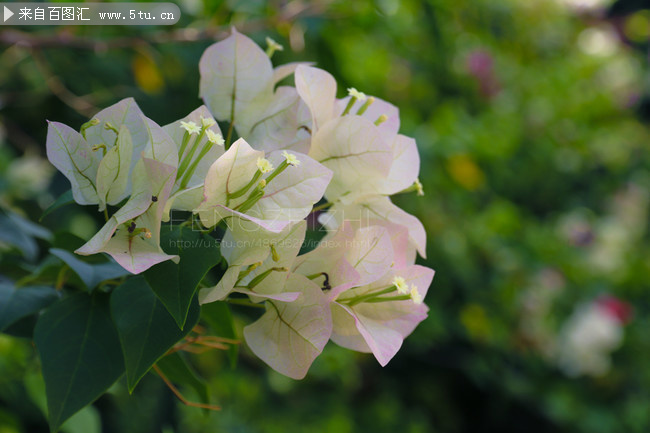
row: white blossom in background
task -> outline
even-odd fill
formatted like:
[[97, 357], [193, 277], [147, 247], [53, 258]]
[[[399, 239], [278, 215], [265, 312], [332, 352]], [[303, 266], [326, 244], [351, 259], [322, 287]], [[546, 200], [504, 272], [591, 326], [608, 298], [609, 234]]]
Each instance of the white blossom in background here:
[[6, 178], [9, 188], [14, 196], [24, 199], [34, 197], [38, 197], [46, 192], [48, 188], [55, 171], [51, 164], [43, 158], [37, 155], [29, 155], [27, 154], [14, 160], [7, 169]]
[[613, 297], [603, 296], [583, 305], [579, 305], [561, 329], [556, 349], [556, 360], [560, 368], [569, 376], [575, 377], [585, 375], [598, 377], [607, 373], [611, 365], [611, 353], [621, 346], [623, 339], [623, 326], [630, 316], [630, 307], [626, 304]]

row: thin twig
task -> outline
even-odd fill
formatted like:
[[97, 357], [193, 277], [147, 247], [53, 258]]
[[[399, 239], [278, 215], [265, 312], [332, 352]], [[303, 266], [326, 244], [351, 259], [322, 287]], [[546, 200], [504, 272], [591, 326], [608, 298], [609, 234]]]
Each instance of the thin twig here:
[[52, 93], [67, 105], [79, 113], [84, 116], [89, 117], [100, 110], [96, 107], [85, 98], [76, 95], [67, 88], [59, 77], [53, 74], [50, 70], [46, 60], [38, 50], [31, 50], [31, 54], [37, 68], [43, 77], [46, 84]]
[[153, 368], [165, 383], [168, 387], [180, 401], [184, 404], [188, 406], [201, 408], [211, 410], [218, 411], [222, 410], [220, 406], [192, 402], [186, 399], [180, 392], [162, 372], [158, 366], [154, 364]]

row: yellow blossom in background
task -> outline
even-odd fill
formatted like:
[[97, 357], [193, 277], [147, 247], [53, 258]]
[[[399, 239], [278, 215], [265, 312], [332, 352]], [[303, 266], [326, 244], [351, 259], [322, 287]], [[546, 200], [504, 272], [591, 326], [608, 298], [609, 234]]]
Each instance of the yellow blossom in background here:
[[164, 79], [161, 72], [153, 58], [151, 56], [138, 52], [135, 55], [132, 61], [132, 68], [136, 84], [143, 92], [150, 94], [157, 94], [161, 92], [165, 85]]
[[484, 184], [485, 177], [483, 172], [475, 163], [470, 156], [463, 154], [453, 156], [447, 161], [446, 168], [453, 180], [466, 189], [472, 191], [476, 190]]
[[476, 304], [468, 304], [461, 309], [460, 316], [460, 320], [469, 335], [474, 339], [481, 340], [485, 340], [491, 337], [492, 333], [490, 323], [484, 308], [480, 305]]

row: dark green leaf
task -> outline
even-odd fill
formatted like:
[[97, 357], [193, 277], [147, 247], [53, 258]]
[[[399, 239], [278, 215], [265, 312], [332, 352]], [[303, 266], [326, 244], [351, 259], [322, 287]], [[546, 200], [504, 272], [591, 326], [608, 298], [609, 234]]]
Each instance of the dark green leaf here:
[[26, 338], [32, 340], [34, 330], [38, 317], [36, 314], [34, 314], [22, 318], [13, 323], [3, 330], [2, 332], [8, 335], [15, 337], [22, 338]]
[[41, 221], [48, 215], [54, 211], [64, 206], [74, 203], [73, 195], [71, 189], [59, 196], [56, 201], [49, 206], [43, 213], [39, 219], [39, 223]]
[[26, 219], [15, 213], [12, 212], [8, 214], [9, 219], [13, 222], [16, 227], [24, 233], [29, 236], [41, 239], [48, 241], [51, 241], [53, 237], [52, 233], [47, 229]]
[[39, 318], [34, 333], [34, 340], [40, 356], [46, 388], [50, 427], [52, 431], [57, 431], [63, 422], [75, 413], [95, 400], [111, 386], [124, 372], [124, 365], [118, 336], [110, 316], [109, 299], [107, 294], [97, 293], [92, 296], [85, 293], [77, 293], [50, 306]]
[[58, 299], [58, 293], [54, 288], [37, 286], [31, 287], [25, 287], [17, 289], [10, 285], [2, 284], [0, 287], [0, 331], [5, 330], [8, 326], [21, 319], [35, 313], [51, 304]]
[[[233, 339], [238, 339], [235, 328], [233, 319], [229, 305], [225, 302], [221, 302], [217, 301], [203, 305], [201, 309], [201, 317], [209, 326], [215, 335], [222, 337]], [[233, 344], [228, 348], [228, 355], [232, 369], [236, 366], [239, 349], [239, 345]]]
[[86, 243], [86, 241], [78, 236], [74, 234], [67, 231], [57, 231], [54, 235], [54, 239], [51, 246], [54, 248], [57, 248], [72, 252], [74, 251]]
[[194, 296], [197, 286], [207, 272], [218, 263], [221, 257], [217, 241], [211, 237], [186, 227], [182, 227], [164, 233], [161, 239], [161, 246], [166, 253], [180, 255], [180, 260], [179, 264], [167, 261], [154, 266], [143, 274], [154, 291], [174, 318], [180, 329], [184, 326], [190, 302]]
[[91, 290], [98, 285], [101, 281], [121, 277], [130, 273], [112, 260], [108, 262], [96, 264], [87, 263], [72, 253], [59, 248], [51, 248], [50, 253], [57, 257], [67, 264], [80, 278], [89, 290]]
[[24, 257], [31, 261], [36, 259], [38, 252], [38, 247], [36, 241], [30, 236], [23, 231], [6, 215], [0, 214], [0, 241], [14, 247], [20, 251]]
[[158, 361], [157, 365], [168, 379], [172, 382], [178, 384], [192, 387], [196, 392], [202, 403], [210, 405], [209, 392], [206, 382], [198, 376], [192, 367], [191, 367], [181, 352], [175, 352], [166, 356]]
[[138, 382], [157, 361], [176, 343], [189, 333], [196, 324], [198, 320], [200, 308], [196, 296], [192, 301], [189, 311], [188, 318], [183, 329], [179, 329], [174, 320], [156, 296], [144, 278], [140, 276], [128, 280], [114, 290], [111, 296], [111, 311], [119, 334], [126, 367], [129, 390], [133, 390]]
[[[29, 285], [47, 285], [56, 281], [63, 266], [67, 267], [59, 258], [52, 255], [48, 255], [36, 266], [32, 266], [24, 264], [21, 268], [29, 273], [16, 281], [15, 285], [18, 287]], [[65, 279], [66, 286], [72, 286], [84, 290], [86, 286], [78, 276], [72, 271], [66, 270]]]

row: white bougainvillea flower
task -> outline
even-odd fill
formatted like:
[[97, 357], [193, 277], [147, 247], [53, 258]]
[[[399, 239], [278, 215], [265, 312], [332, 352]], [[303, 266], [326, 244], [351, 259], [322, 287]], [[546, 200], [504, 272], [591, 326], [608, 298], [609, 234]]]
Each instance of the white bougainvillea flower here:
[[257, 166], [259, 170], [263, 175], [272, 171], [274, 167], [273, 166], [267, 159], [263, 158], [258, 158], [257, 162]]
[[127, 98], [99, 112], [86, 124], [82, 127], [82, 133], [77, 132], [65, 125], [55, 122], [49, 122], [46, 148], [49, 159], [70, 181], [75, 201], [80, 204], [98, 204], [100, 211], [105, 209], [107, 204], [113, 205], [119, 203], [131, 193], [132, 172], [141, 154], [175, 167], [178, 160], [171, 140], [156, 123], [146, 118], [132, 98]]
[[[232, 240], [233, 246], [249, 245], [249, 248], [259, 248], [266, 249], [267, 256], [252, 272], [242, 279], [242, 284], [247, 285], [257, 278], [264, 277], [250, 290], [256, 294], [267, 295], [274, 295], [284, 292], [285, 284], [289, 270], [293, 264], [304, 242], [307, 223], [303, 220], [290, 225], [279, 234], [272, 237], [268, 236], [264, 237], [265, 241], [260, 245], [259, 238], [259, 230], [252, 232], [248, 231], [250, 223], [242, 225], [235, 220], [233, 229], [229, 230], [231, 237], [226, 236], [223, 241]], [[258, 300], [253, 296], [253, 302]]]
[[312, 139], [309, 155], [329, 168], [334, 172], [333, 179], [325, 195], [328, 201], [348, 204], [397, 193], [413, 185], [419, 173], [420, 162], [416, 144], [413, 139], [398, 134], [399, 126], [399, 113], [396, 107], [373, 97], [369, 98], [355, 89], [349, 89], [350, 96], [341, 100], [336, 100], [336, 82], [330, 74], [317, 68], [303, 65], [297, 68], [295, 74], [297, 90], [312, 113]]
[[234, 125], [239, 135], [261, 150], [272, 150], [289, 148], [306, 153], [308, 133], [301, 127], [309, 114], [294, 88], [285, 86], [274, 88], [277, 83], [292, 73], [299, 64], [284, 65], [274, 70], [268, 55], [250, 39], [233, 29], [231, 36], [208, 47], [201, 58], [199, 66], [201, 78], [200, 83], [200, 95], [217, 120], [228, 121]]
[[103, 210], [107, 204], [115, 204], [120, 202], [124, 197], [130, 177], [129, 174], [130, 165], [133, 154], [133, 145], [131, 135], [126, 126], [122, 125], [120, 128], [115, 145], [110, 148], [98, 166], [96, 187], [99, 200], [100, 210]]
[[135, 168], [133, 174], [133, 192], [126, 204], [113, 215], [99, 232], [84, 245], [74, 252], [83, 255], [89, 255], [104, 252], [109, 254], [122, 266], [131, 273], [137, 274], [160, 262], [171, 259], [177, 260], [179, 256], [172, 256], [163, 252], [159, 245], [160, 225], [164, 205], [169, 196], [175, 178], [176, 168], [150, 158], [141, 158]]
[[309, 109], [312, 118], [311, 127], [312, 136], [327, 122], [335, 117], [335, 112], [336, 92], [337, 86], [334, 77], [330, 74], [320, 69], [305, 65], [299, 65], [295, 71], [295, 83], [297, 92]]
[[[401, 347], [403, 341], [427, 315], [428, 307], [422, 302], [433, 279], [434, 271], [419, 264], [400, 269], [392, 268], [379, 279], [370, 284], [343, 292], [331, 305], [333, 326], [332, 341], [343, 347], [362, 352], [372, 352], [380, 364], [384, 366], [391, 360]], [[409, 294], [400, 295], [396, 280], [400, 284], [408, 285]], [[381, 292], [387, 293], [372, 295]], [[395, 290], [389, 292], [391, 287]], [[392, 300], [394, 298], [406, 298]]]
[[[262, 229], [254, 223], [243, 219], [231, 218], [228, 222], [228, 229], [221, 243], [221, 253], [228, 263], [228, 269], [222, 278], [215, 287], [201, 289], [199, 296], [200, 303], [207, 303], [225, 299], [232, 291], [249, 295], [255, 303], [269, 298], [288, 302], [297, 299], [298, 292], [284, 292], [284, 283], [287, 277], [289, 268], [295, 259], [303, 243], [306, 229], [306, 222], [302, 221], [289, 225], [281, 233], [275, 233]], [[251, 288], [247, 288], [256, 277], [260, 281]]]
[[325, 194], [326, 198], [331, 202], [342, 200], [349, 202], [369, 194], [368, 190], [372, 191], [377, 189], [388, 178], [393, 160], [392, 148], [384, 141], [377, 127], [367, 120], [357, 116], [344, 116], [329, 121], [323, 125], [313, 137], [309, 156], [333, 171], [334, 175]]
[[[349, 114], [358, 115], [374, 123], [383, 115], [386, 119], [377, 126], [383, 134], [385, 140], [389, 142], [397, 135], [400, 127], [399, 111], [397, 107], [377, 97], [370, 97], [363, 100], [355, 96], [355, 101], [349, 110]], [[334, 111], [337, 116], [341, 115], [347, 107], [351, 99], [355, 95], [350, 95], [336, 101]], [[359, 113], [365, 105], [365, 107], [359, 115]]]
[[92, 119], [98, 119], [100, 122], [85, 129], [85, 136], [90, 147], [104, 144], [111, 145], [115, 139], [115, 132], [105, 125], [110, 124], [115, 130], [119, 131], [122, 125], [126, 126], [131, 134], [133, 143], [133, 157], [131, 161], [131, 172], [142, 154], [147, 157], [171, 166], [176, 167], [178, 163], [178, 157], [174, 143], [161, 126], [145, 116], [132, 98], [127, 98], [95, 114]]
[[335, 230], [345, 221], [351, 221], [358, 226], [381, 225], [401, 225], [407, 229], [409, 246], [402, 257], [408, 262], [414, 263], [416, 249], [422, 257], [426, 257], [426, 233], [420, 220], [406, 212], [392, 203], [389, 197], [383, 196], [377, 196], [373, 198], [367, 198], [363, 201], [349, 204], [336, 203], [325, 213], [319, 215], [319, 222], [330, 230]]
[[354, 98], [359, 101], [364, 102], [366, 101], [367, 97], [363, 92], [361, 92], [354, 88], [347, 88], [349, 96]]
[[[206, 106], [201, 106], [185, 117], [163, 127], [164, 131], [168, 133], [175, 144], [180, 162], [179, 168], [170, 198], [166, 204], [163, 216], [163, 221], [169, 221], [169, 213], [171, 209], [190, 211], [198, 207], [203, 199], [203, 184], [208, 171], [212, 164], [224, 153], [223, 142], [223, 137], [219, 127]], [[196, 128], [190, 127], [192, 132], [188, 131], [182, 124], [193, 124]]]
[[[312, 134], [316, 133], [327, 121], [345, 115], [354, 115], [362, 117], [374, 124], [382, 115], [384, 119], [378, 126], [384, 137], [385, 141], [390, 142], [398, 132], [400, 124], [399, 111], [394, 105], [375, 97], [368, 97], [363, 93], [353, 88], [348, 89], [348, 96], [342, 99], [336, 99], [337, 86], [334, 77], [326, 71], [307, 65], [299, 65], [295, 71], [296, 89], [312, 114]], [[350, 106], [352, 98], [354, 100]]]
[[290, 274], [286, 283], [286, 290], [292, 292], [300, 292], [301, 296], [295, 301], [289, 303], [270, 300], [266, 302], [266, 313], [254, 323], [244, 328], [244, 335], [246, 342], [253, 352], [273, 369], [296, 380], [304, 378], [313, 361], [322, 351], [330, 337], [332, 330], [332, 324], [328, 301], [319, 287], [304, 276], [296, 274]]
[[349, 203], [379, 196], [388, 196], [398, 193], [414, 184], [419, 176], [420, 160], [415, 140], [402, 135], [395, 135], [390, 146], [383, 141], [381, 132], [366, 120], [353, 116], [345, 116], [329, 122], [313, 138], [310, 156], [332, 170], [335, 174], [332, 181], [325, 194], [328, 200]]
[[212, 130], [208, 129], [207, 131], [206, 129], [206, 136], [209, 142], [215, 145], [223, 147], [225, 142], [222, 135], [214, 132]]
[[262, 175], [257, 165], [258, 158], [265, 158], [265, 152], [252, 149], [245, 140], [239, 139], [211, 166], [205, 179], [204, 200], [195, 210], [205, 227], [212, 227], [225, 218], [233, 216], [251, 221], [263, 228], [276, 233], [282, 231], [289, 223], [302, 220], [309, 214], [314, 204], [319, 201], [332, 176], [332, 172], [306, 155], [294, 154], [301, 164], [293, 166], [288, 164], [285, 157], [278, 151], [272, 152], [266, 157], [275, 169], [270, 173]]
[[292, 271], [309, 277], [320, 284], [327, 292], [328, 299], [334, 300], [339, 295], [352, 287], [366, 285], [381, 277], [394, 263], [395, 254], [391, 234], [387, 228], [379, 226], [374, 226], [357, 229], [347, 222], [332, 236], [325, 237], [316, 249], [296, 258]]
[[201, 129], [195, 122], [191, 121], [188, 122], [184, 121], [180, 121], [180, 127], [186, 132], [190, 134], [196, 134], [200, 133]]

